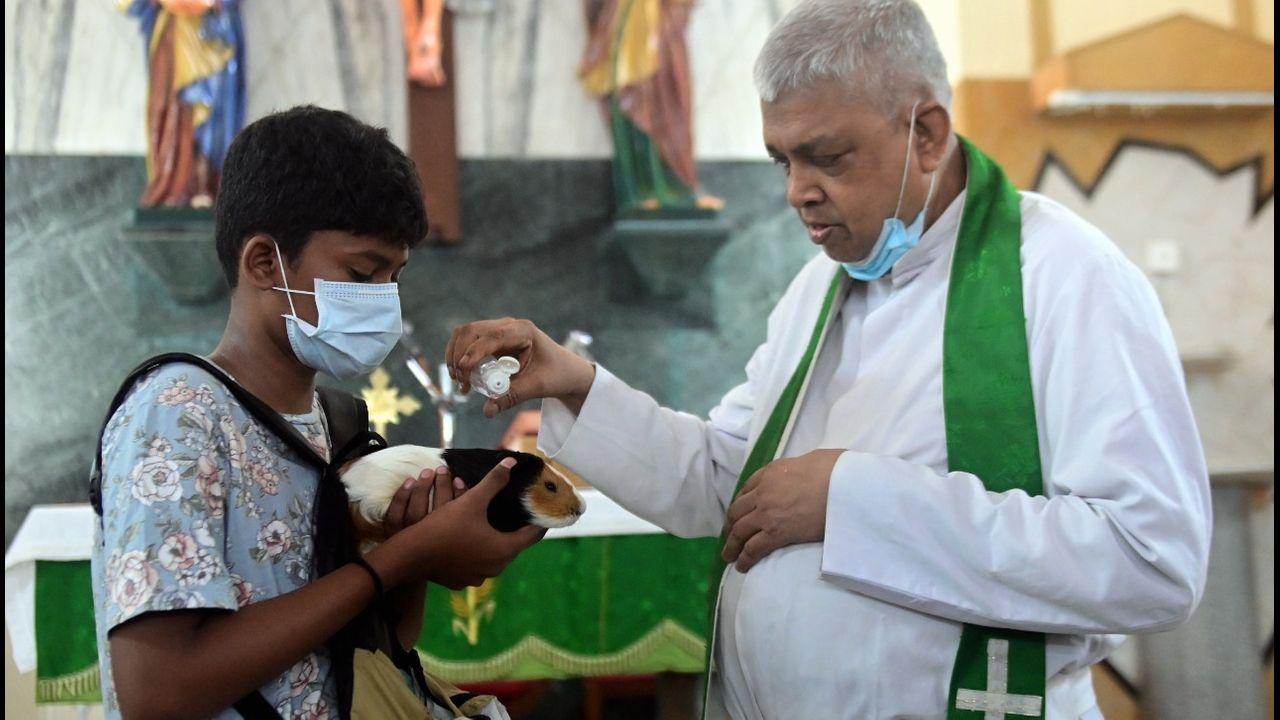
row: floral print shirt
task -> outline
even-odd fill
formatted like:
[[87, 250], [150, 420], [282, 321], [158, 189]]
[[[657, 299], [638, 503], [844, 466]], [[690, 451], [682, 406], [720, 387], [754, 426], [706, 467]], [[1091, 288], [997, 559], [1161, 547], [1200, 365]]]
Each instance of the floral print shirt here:
[[[103, 520], [96, 534], [91, 565], [105, 717], [121, 718], [114, 687], [107, 634], [111, 629], [143, 613], [178, 609], [205, 608], [230, 611], [296, 590], [312, 580], [312, 509], [321, 475], [271, 432], [257, 422], [216, 378], [197, 366], [172, 362], [140, 379], [104, 429], [102, 460]], [[324, 650], [309, 655], [260, 690], [285, 720], [337, 717], [336, 691]], [[326, 421], [316, 400], [310, 413], [285, 417], [327, 458], [329, 450]], [[228, 708], [215, 717], [239, 719], [240, 715]]]

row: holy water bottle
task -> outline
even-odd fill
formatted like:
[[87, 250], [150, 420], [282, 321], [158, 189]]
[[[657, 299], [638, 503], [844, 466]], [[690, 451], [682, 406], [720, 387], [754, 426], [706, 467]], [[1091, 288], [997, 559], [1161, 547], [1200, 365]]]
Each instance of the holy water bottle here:
[[497, 358], [487, 355], [472, 372], [470, 376], [470, 385], [487, 398], [495, 399], [506, 394], [510, 388], [510, 377], [520, 371], [520, 363], [516, 358], [508, 356]]

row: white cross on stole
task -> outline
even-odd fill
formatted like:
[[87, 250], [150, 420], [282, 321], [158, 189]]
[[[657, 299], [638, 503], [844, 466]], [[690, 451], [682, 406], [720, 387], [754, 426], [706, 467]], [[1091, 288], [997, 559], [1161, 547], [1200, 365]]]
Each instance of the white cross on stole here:
[[987, 667], [988, 687], [986, 691], [963, 689], [957, 689], [956, 704], [957, 709], [971, 711], [985, 711], [984, 720], [1005, 720], [1006, 715], [1012, 715], [1036, 717], [1041, 714], [1043, 700], [1040, 696], [1008, 694], [1009, 652], [1009, 641], [1002, 639], [993, 639], [988, 642]]

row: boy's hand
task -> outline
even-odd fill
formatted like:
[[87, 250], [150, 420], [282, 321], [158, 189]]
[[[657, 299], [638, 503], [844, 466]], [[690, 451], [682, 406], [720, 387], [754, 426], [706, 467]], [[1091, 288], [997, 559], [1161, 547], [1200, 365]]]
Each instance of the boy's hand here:
[[[444, 464], [434, 470], [425, 467], [416, 478], [407, 478], [395, 494], [384, 519], [383, 528], [386, 537], [390, 537], [439, 510], [466, 491], [465, 483], [459, 478], [451, 478], [449, 468]], [[395, 612], [399, 617], [396, 626], [396, 634], [402, 648], [412, 648], [421, 633], [424, 616], [427, 578], [419, 578], [388, 590], [388, 596]]]
[[394, 495], [383, 522], [384, 534], [388, 537], [418, 522], [465, 492], [465, 485], [460, 478], [452, 479], [447, 466], [443, 465], [433, 471], [428, 468], [423, 469], [417, 478], [407, 478]]
[[[487, 509], [491, 500], [507, 483], [515, 458], [506, 458], [465, 494], [438, 508], [423, 520], [406, 528], [403, 532], [373, 551], [370, 555], [394, 549], [399, 558], [388, 561], [387, 572], [403, 571], [400, 581], [421, 577], [453, 589], [476, 585], [501, 573], [518, 554], [540, 540], [547, 531], [533, 525], [508, 533], [497, 531], [488, 522]], [[394, 583], [397, 578], [384, 575], [383, 580]]]

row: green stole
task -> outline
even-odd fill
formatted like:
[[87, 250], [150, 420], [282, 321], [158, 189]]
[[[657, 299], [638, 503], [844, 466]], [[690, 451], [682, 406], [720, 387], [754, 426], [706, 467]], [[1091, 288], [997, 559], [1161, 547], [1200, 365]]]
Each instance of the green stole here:
[[[967, 163], [967, 193], [954, 254], [944, 323], [943, 356], [944, 411], [949, 469], [975, 474], [989, 491], [1000, 493], [1020, 489], [1033, 496], [1044, 494], [1026, 336], [1020, 263], [1021, 223], [1019, 194], [998, 165], [964, 138], [959, 138]], [[1046, 675], [1044, 634], [964, 624], [951, 680], [947, 711], [948, 720], [982, 719], [988, 710], [1019, 717], [1043, 717]], [[833, 306], [845, 275], [840, 269], [831, 282], [808, 345], [747, 458], [734, 496], [754, 473], [778, 457], [811, 374], [812, 365], [831, 324]], [[712, 578], [713, 610], [708, 647], [709, 670], [716, 631], [719, 590], [726, 564], [717, 556]]]

